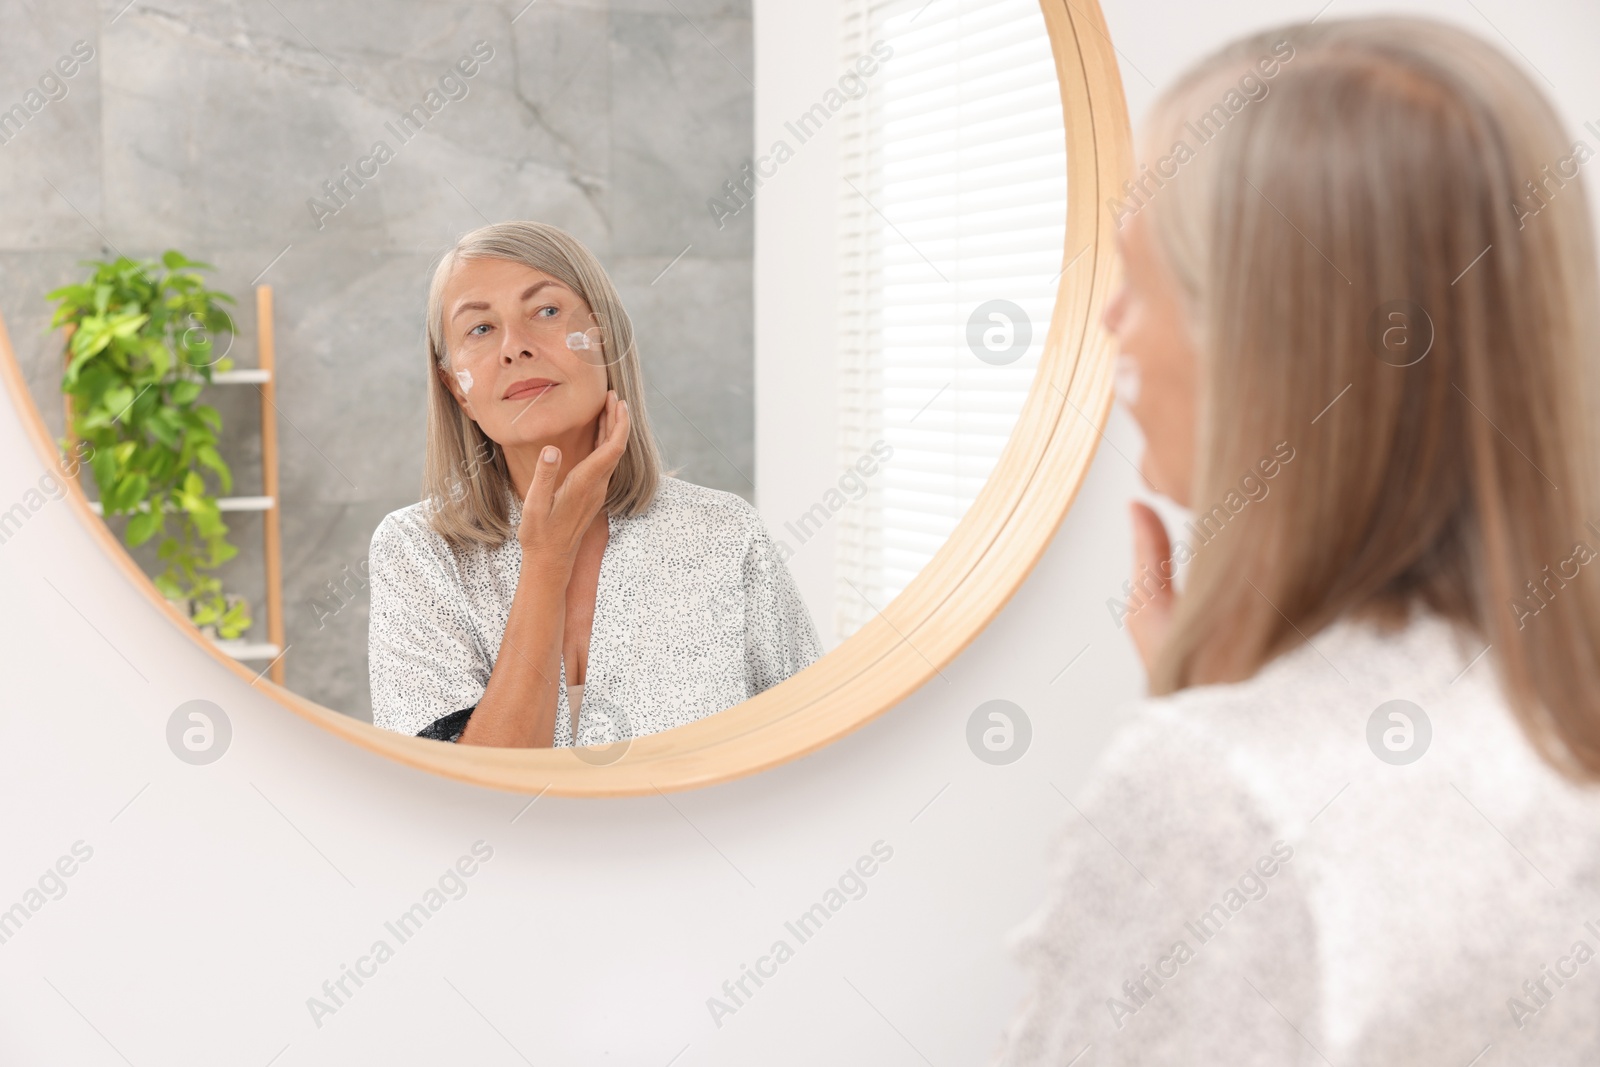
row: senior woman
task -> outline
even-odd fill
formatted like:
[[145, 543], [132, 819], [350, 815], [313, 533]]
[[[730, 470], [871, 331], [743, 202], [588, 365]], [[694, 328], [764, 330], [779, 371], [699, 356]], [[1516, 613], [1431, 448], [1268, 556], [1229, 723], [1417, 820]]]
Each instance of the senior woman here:
[[603, 267], [577, 240], [550, 225], [510, 221], [466, 234], [441, 260], [431, 282], [427, 311], [429, 418], [424, 500], [386, 516], [374, 535], [370, 554], [371, 608], [369, 659], [375, 725], [440, 740], [505, 748], [604, 744], [680, 726], [738, 703], [801, 670], [821, 654], [814, 624], [753, 506], [734, 494], [694, 485], [665, 473], [645, 416], [641, 370], [628, 315]]
[[1005, 1065], [1474, 1065], [1600, 1063], [1600, 588], [1592, 402], [1600, 334], [1593, 225], [1575, 166], [1594, 153], [1574, 144], [1529, 77], [1477, 36], [1422, 19], [1376, 19], [1293, 26], [1236, 43], [1203, 63], [1161, 98], [1147, 127], [1140, 195], [1117, 209], [1125, 281], [1105, 313], [1135, 387], [1122, 397], [1146, 435], [1145, 479], [1197, 517], [1176, 539], [1144, 505], [1135, 505], [1136, 573], [1122, 618], [1147, 662], [1152, 690], [1070, 811], [1049, 896], [1018, 939], [1032, 988], [1002, 1047]]

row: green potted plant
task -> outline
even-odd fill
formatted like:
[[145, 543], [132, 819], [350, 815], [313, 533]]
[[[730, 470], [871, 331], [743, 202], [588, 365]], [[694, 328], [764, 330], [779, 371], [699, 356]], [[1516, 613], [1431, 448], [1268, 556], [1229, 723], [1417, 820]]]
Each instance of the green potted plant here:
[[153, 580], [164, 596], [183, 607], [197, 626], [224, 639], [237, 639], [252, 625], [247, 602], [225, 593], [214, 571], [235, 555], [211, 482], [224, 495], [232, 489], [232, 474], [216, 448], [223, 424], [219, 412], [198, 399], [213, 374], [232, 366], [217, 339], [233, 337], [233, 323], [223, 305], [235, 303], [230, 295], [209, 289], [199, 271], [214, 268], [169, 250], [159, 262], [119, 258], [84, 262], [94, 270], [86, 281], [54, 290], [46, 297], [57, 305], [51, 327], [70, 327], [68, 358], [61, 389], [70, 399], [70, 434], [92, 445], [91, 470], [104, 517], [128, 516], [122, 537], [131, 548], [160, 537], [157, 552], [166, 569]]

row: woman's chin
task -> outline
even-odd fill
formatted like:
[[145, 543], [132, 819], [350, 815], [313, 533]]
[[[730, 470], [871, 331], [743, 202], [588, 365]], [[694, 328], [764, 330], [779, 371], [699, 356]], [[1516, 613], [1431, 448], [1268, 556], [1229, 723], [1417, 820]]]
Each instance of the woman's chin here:
[[1148, 453], [1139, 468], [1141, 479], [1146, 487], [1154, 493], [1170, 500], [1181, 507], [1188, 508], [1190, 495], [1178, 481], [1169, 477], [1158, 465], [1151, 462]]
[[479, 425], [483, 432], [504, 449], [513, 449], [543, 444], [569, 434], [577, 425], [572, 419], [556, 417], [554, 412], [540, 413], [528, 409], [525, 414], [498, 421], [498, 425]]

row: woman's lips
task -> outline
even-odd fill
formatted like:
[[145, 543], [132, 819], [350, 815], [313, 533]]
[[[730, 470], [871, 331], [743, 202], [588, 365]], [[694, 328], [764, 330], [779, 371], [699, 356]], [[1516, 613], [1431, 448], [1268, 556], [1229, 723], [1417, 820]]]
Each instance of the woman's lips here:
[[552, 380], [541, 378], [536, 378], [515, 383], [503, 394], [503, 399], [512, 400], [539, 397], [558, 384]]

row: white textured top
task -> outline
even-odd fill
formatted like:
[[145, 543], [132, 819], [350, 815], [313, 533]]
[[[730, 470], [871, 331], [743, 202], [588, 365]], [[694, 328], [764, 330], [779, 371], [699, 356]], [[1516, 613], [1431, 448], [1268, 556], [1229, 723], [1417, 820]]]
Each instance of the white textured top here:
[[[657, 495], [645, 512], [631, 518], [611, 517], [599, 577], [579, 719], [578, 744], [599, 745], [669, 729], [731, 707], [797, 672], [820, 656], [819, 640], [806, 606], [753, 505], [735, 495], [663, 476]], [[495, 549], [477, 547], [456, 554], [428, 523], [425, 503], [388, 514], [374, 533], [369, 558], [371, 597], [369, 651], [373, 720], [380, 727], [415, 735], [437, 719], [476, 706], [488, 682], [508, 619], [520, 571], [521, 547], [515, 537]], [[564, 662], [558, 694], [556, 746], [572, 744]], [[520, 520], [520, 501], [514, 501], [512, 523]]]
[[[1031, 990], [992, 1062], [1011, 1065], [1272, 1066], [1600, 1064], [1600, 796], [1565, 781], [1536, 756], [1496, 690], [1492, 653], [1471, 664], [1483, 645], [1420, 613], [1398, 634], [1341, 621], [1240, 684], [1202, 687], [1144, 702], [1067, 813], [1047, 901], [1015, 938]], [[1378, 706], [1396, 698], [1416, 703], [1431, 725], [1432, 739], [1416, 762], [1394, 766], [1374, 753], [1405, 745], [1404, 723], [1384, 715], [1369, 743], [1369, 721]], [[1412, 752], [1421, 747], [1421, 718], [1413, 714]]]

